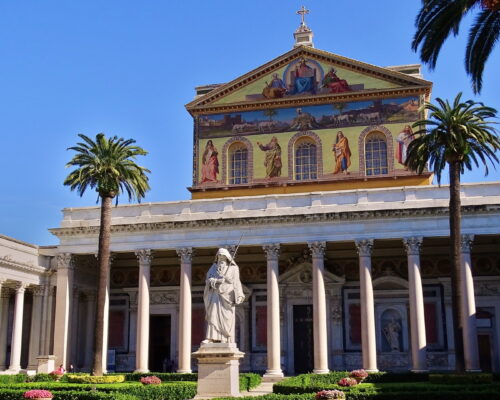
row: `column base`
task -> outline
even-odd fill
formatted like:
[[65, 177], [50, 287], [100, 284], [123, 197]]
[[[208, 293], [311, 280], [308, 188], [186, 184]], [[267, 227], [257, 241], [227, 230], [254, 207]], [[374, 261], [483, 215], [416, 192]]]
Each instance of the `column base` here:
[[420, 369], [411, 369], [410, 371], [413, 373], [428, 373], [429, 371], [430, 370]]
[[483, 371], [480, 369], [466, 369], [465, 372], [470, 373], [479, 373]]
[[190, 369], [177, 369], [177, 371], [175, 372], [180, 373], [192, 373], [192, 370]]
[[284, 377], [284, 375], [281, 369], [277, 370], [267, 370], [263, 376], [262, 381], [265, 382], [276, 382], [281, 381]]
[[327, 369], [313, 369], [313, 371], [311, 371], [315, 374], [328, 374], [330, 371]]
[[151, 371], [148, 369], [138, 369], [134, 370], [134, 373], [148, 373]]
[[364, 368], [366, 372], [370, 373], [373, 372], [378, 372], [380, 371], [376, 368], [374, 369]]

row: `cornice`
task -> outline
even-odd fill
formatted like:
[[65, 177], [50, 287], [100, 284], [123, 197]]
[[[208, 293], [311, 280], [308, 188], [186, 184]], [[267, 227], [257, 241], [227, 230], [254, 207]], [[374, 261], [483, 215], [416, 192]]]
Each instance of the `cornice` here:
[[430, 95], [431, 86], [427, 87], [419, 86], [410, 86], [406, 87], [379, 89], [371, 89], [354, 92], [348, 92], [310, 96], [291, 97], [278, 99], [263, 99], [258, 101], [248, 102], [240, 102], [224, 104], [211, 104], [193, 107], [187, 110], [194, 116], [205, 114], [213, 114], [226, 112], [247, 111], [251, 111], [260, 109], [279, 108], [337, 103], [385, 98], [399, 97], [411, 95]]
[[[249, 217], [241, 217], [210, 219], [201, 219], [186, 221], [176, 221], [127, 224], [116, 224], [111, 226], [111, 233], [150, 232], [154, 232], [181, 229], [205, 228], [245, 226], [254, 226], [280, 224], [317, 223], [339, 221], [355, 221], [386, 218], [394, 219], [412, 217], [422, 217], [449, 216], [449, 207], [438, 207], [430, 208], [425, 208], [392, 209], [365, 211], [353, 211], [288, 215], [284, 215]], [[95, 235], [99, 234], [99, 226], [65, 228], [55, 228], [48, 230], [53, 234], [58, 237]], [[494, 212], [500, 212], [500, 205], [474, 205], [462, 207], [462, 214], [482, 214]]]
[[38, 275], [42, 275], [50, 271], [44, 267], [33, 265], [35, 264], [19, 262], [12, 259], [9, 255], [5, 255], [7, 256], [0, 257], [0, 266], [6, 266], [12, 269], [24, 272], [33, 273]]
[[[351, 59], [328, 52], [312, 48], [300, 46], [296, 48], [229, 82], [192, 101], [185, 106], [190, 113], [196, 108], [205, 107], [212, 103], [229, 94], [244, 87], [262, 77], [287, 64], [294, 59], [302, 56], [306, 56], [317, 61], [332, 62], [340, 67], [352, 70], [376, 77], [393, 83], [397, 83], [406, 86], [416, 85], [420, 87], [427, 87], [429, 91], [432, 86], [431, 82], [395, 71]], [[333, 97], [337, 99], [340, 97]]]

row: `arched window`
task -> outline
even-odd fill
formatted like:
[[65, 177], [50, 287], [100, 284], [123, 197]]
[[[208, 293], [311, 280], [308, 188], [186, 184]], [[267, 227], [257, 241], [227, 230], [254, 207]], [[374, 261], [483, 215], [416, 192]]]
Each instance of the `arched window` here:
[[237, 143], [232, 145], [230, 149], [229, 166], [229, 184], [244, 184], [248, 183], [248, 151], [245, 145], [241, 143]]
[[365, 142], [365, 168], [367, 177], [368, 176], [388, 174], [387, 144], [385, 137], [382, 133], [376, 132], [368, 135]]
[[298, 143], [295, 148], [295, 180], [308, 180], [317, 178], [317, 149], [316, 144], [309, 140], [305, 140]]

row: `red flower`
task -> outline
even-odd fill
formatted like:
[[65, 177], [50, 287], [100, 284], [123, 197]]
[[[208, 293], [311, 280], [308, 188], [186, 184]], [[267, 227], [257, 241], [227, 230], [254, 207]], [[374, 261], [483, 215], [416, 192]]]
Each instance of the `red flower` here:
[[357, 380], [353, 378], [346, 377], [339, 380], [338, 383], [339, 386], [348, 387], [353, 386], [358, 384]]
[[154, 376], [145, 376], [147, 377], [142, 377], [140, 380], [141, 383], [145, 385], [158, 385], [162, 383], [160, 379], [158, 377]]

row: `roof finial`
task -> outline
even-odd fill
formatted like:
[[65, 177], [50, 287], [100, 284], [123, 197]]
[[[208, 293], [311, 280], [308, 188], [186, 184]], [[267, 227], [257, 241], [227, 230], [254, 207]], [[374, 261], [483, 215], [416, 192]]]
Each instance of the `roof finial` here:
[[312, 40], [313, 36], [313, 32], [308, 27], [305, 22], [305, 15], [309, 14], [310, 10], [306, 9], [304, 5], [295, 13], [301, 16], [301, 21], [300, 25], [294, 33], [295, 42], [294, 47], [303, 46], [307, 46], [314, 47]]
[[307, 25], [305, 23], [305, 15], [308, 14], [309, 14], [310, 10], [306, 9], [305, 6], [302, 6], [301, 9], [296, 12], [299, 15], [301, 15], [301, 27], [307, 27]]

